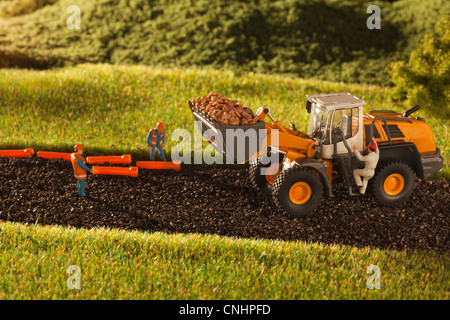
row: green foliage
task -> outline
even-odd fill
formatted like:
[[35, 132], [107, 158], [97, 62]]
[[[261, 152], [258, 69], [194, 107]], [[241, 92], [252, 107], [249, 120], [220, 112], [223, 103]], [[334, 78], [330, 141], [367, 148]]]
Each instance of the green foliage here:
[[418, 104], [445, 116], [450, 118], [450, 106], [449, 102], [450, 94], [450, 15], [445, 15], [436, 25], [435, 32], [430, 34], [426, 35], [421, 43], [415, 51], [411, 55], [408, 62], [396, 62], [389, 65], [388, 71], [392, 76], [392, 82], [395, 84], [394, 99], [404, 101], [405, 106], [412, 106]]
[[[320, 243], [290, 242], [231, 238], [214, 235], [130, 232], [111, 229], [93, 229], [89, 230], [59, 227], [25, 226], [20, 224], [0, 222], [0, 246], [3, 254], [0, 260], [0, 299], [242, 299], [438, 299], [449, 300], [448, 286], [450, 273], [446, 266], [450, 262], [448, 253], [439, 254], [432, 251], [385, 251], [374, 248], [356, 248], [340, 245], [324, 245]], [[369, 265], [377, 265], [381, 271], [381, 290], [367, 290], [366, 283], [371, 274], [366, 271]], [[71, 264], [80, 267], [80, 290], [67, 289], [67, 269]]]
[[[50, 65], [62, 66], [67, 63], [101, 62], [123, 64], [140, 64], [164, 66], [199, 67], [207, 66], [223, 70], [264, 72], [294, 74], [306, 78], [353, 82], [388, 83], [388, 77], [384, 70], [389, 62], [407, 58], [424, 34], [432, 28], [431, 22], [450, 10], [450, 3], [445, 0], [404, 0], [392, 3], [363, 0], [336, 1], [332, 0], [255, 0], [242, 2], [235, 0], [181, 0], [177, 1], [163, 0], [60, 0], [51, 6], [47, 6], [28, 15], [4, 20], [0, 23], [0, 66], [13, 66], [28, 67], [34, 63], [40, 68]], [[367, 7], [373, 4], [380, 5], [382, 24], [380, 30], [370, 30], [366, 28]], [[81, 30], [67, 28], [66, 21], [70, 14], [66, 13], [67, 7], [74, 4], [81, 8]], [[17, 55], [25, 55], [18, 60]]]
[[30, 13], [35, 11], [41, 8], [46, 5], [55, 3], [58, 0], [0, 0], [0, 18], [4, 17], [4, 18], [22, 15]]
[[[190, 69], [186, 70], [137, 66], [87, 65], [43, 71], [9, 69], [0, 69], [0, 149], [32, 147], [39, 150], [70, 152], [74, 144], [79, 142], [84, 144], [89, 154], [102, 153], [107, 154], [130, 153], [136, 160], [148, 160], [145, 140], [148, 130], [159, 121], [163, 121], [168, 133], [165, 150], [170, 154], [171, 148], [179, 143], [168, 138], [176, 128], [185, 128], [194, 134], [194, 123], [187, 101], [213, 91], [219, 92], [230, 98], [237, 99], [255, 111], [262, 105], [270, 106], [273, 115], [286, 125], [293, 122], [299, 130], [306, 131], [309, 117], [304, 107], [306, 94], [341, 92], [350, 92], [367, 102], [365, 111], [380, 109], [404, 112], [404, 108], [393, 105], [389, 100], [393, 90], [374, 85], [348, 84], [317, 80], [306, 80], [288, 76], [245, 73], [238, 75], [230, 71], [221, 71], [210, 69]], [[443, 155], [445, 168], [439, 174], [449, 178], [450, 170], [449, 119], [443, 119], [432, 112], [422, 109], [415, 114], [425, 118], [432, 129], [436, 143]]]

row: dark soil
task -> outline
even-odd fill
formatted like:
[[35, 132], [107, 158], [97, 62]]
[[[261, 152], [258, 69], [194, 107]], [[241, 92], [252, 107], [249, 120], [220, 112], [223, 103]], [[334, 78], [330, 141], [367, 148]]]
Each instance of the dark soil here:
[[351, 197], [342, 188], [333, 188], [334, 198], [324, 198], [316, 213], [306, 218], [293, 218], [277, 210], [271, 200], [250, 186], [247, 169], [214, 168], [195, 166], [182, 166], [182, 171], [154, 171], [140, 170], [138, 177], [88, 175], [86, 191], [89, 198], [78, 198], [76, 192], [76, 182], [70, 162], [36, 158], [27, 159], [0, 158], [0, 219], [32, 224], [58, 225], [88, 228], [101, 227], [184, 233], [205, 233], [239, 237], [313, 241], [331, 244], [344, 244], [358, 247], [369, 246], [396, 249], [430, 249], [438, 251], [448, 251], [450, 247], [449, 235], [450, 225], [450, 187], [446, 180], [416, 182], [415, 190], [409, 201], [395, 208], [380, 207], [370, 195]]

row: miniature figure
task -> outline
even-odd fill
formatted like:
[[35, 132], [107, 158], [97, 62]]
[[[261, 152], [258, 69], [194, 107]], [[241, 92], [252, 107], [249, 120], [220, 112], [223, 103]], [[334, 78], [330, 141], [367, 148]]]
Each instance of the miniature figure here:
[[91, 172], [93, 170], [85, 165], [85, 159], [82, 155], [84, 150], [82, 145], [78, 144], [73, 147], [75, 152], [71, 154], [71, 161], [73, 166], [75, 178], [77, 179], [77, 189], [79, 197], [86, 197], [85, 190], [86, 178], [87, 176], [86, 171]]
[[[362, 156], [358, 149], [357, 145], [353, 145], [353, 149], [356, 157], [361, 161], [365, 162], [365, 169], [354, 169], [353, 173], [356, 183], [360, 188], [360, 193], [363, 194], [365, 193], [367, 186], [369, 180], [374, 176], [377, 165], [379, 158], [379, 151], [376, 143], [375, 138], [372, 138], [372, 142], [368, 146], [368, 153], [366, 156]], [[361, 182], [361, 177], [364, 179]]]
[[155, 160], [155, 147], [158, 148], [160, 159], [161, 157], [162, 161], [166, 161], [166, 160], [163, 148], [164, 148], [165, 138], [164, 127], [163, 123], [159, 122], [156, 125], [156, 127], [150, 130], [147, 137], [147, 141], [148, 149], [150, 149], [150, 160], [153, 161]]

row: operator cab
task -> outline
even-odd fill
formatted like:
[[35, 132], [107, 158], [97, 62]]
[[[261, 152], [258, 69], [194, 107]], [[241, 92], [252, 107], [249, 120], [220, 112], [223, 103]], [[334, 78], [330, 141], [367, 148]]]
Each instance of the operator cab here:
[[333, 156], [351, 156], [353, 146], [356, 144], [361, 151], [363, 148], [363, 106], [367, 103], [349, 93], [334, 93], [332, 94], [327, 94], [307, 95], [307, 100], [306, 109], [311, 113], [307, 133], [309, 138], [313, 139], [317, 142], [322, 159], [333, 159]]

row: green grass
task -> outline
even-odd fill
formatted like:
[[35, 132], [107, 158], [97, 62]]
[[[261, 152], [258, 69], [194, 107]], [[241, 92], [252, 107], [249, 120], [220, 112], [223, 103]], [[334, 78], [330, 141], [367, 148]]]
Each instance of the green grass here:
[[[286, 125], [292, 120], [300, 130], [305, 130], [309, 116], [304, 107], [306, 94], [349, 91], [369, 103], [364, 110], [383, 109], [403, 110], [400, 104], [391, 104], [392, 89], [363, 83], [387, 83], [388, 77], [383, 68], [391, 61], [406, 58], [441, 15], [450, 11], [448, 0], [404, 0], [393, 3], [358, 0], [334, 1], [287, 0], [273, 1], [257, 0], [244, 3], [236, 1], [94, 0], [79, 1], [65, 0], [0, 0], [0, 66], [16, 65], [43, 68], [83, 62], [144, 65], [116, 66], [105, 64], [89, 64], [45, 71], [0, 69], [0, 149], [32, 147], [36, 150], [71, 151], [74, 143], [83, 143], [87, 154], [99, 153], [110, 154], [132, 153], [134, 160], [148, 158], [145, 140], [148, 130], [163, 120], [169, 134], [177, 128], [186, 128], [193, 132], [193, 120], [186, 101], [214, 90], [239, 101], [255, 110], [262, 105], [269, 105], [272, 113]], [[310, 243], [228, 238], [215, 235], [150, 233], [103, 229], [90, 230], [0, 222], [0, 299], [449, 299], [449, 254], [430, 251], [399, 251]], [[445, 166], [436, 176], [450, 177], [449, 119], [435, 111], [420, 110], [416, 114], [428, 120], [444, 158]], [[365, 28], [366, 8], [372, 4], [380, 5], [382, 12], [382, 30], [370, 31]], [[82, 31], [66, 29], [66, 8], [74, 3], [82, 9]], [[74, 264], [81, 268], [81, 290], [68, 290], [66, 268]], [[366, 289], [367, 269], [371, 264], [381, 268], [381, 290]], [[167, 140], [167, 153], [178, 142]]]
[[[0, 66], [16, 66], [41, 68], [68, 63], [100, 63], [157, 65], [169, 67], [211, 66], [216, 69], [293, 74], [305, 78], [325, 79], [335, 81], [370, 83], [389, 83], [389, 77], [384, 71], [389, 62], [407, 59], [422, 37], [432, 30], [434, 24], [443, 15], [450, 12], [450, 3], [445, 0], [402, 0], [394, 2], [365, 0], [254, 0], [245, 2], [234, 0], [82, 0], [16, 0], [8, 1], [0, 0]], [[366, 27], [367, 7], [376, 4], [381, 8], [381, 30], [370, 30]], [[70, 5], [78, 5], [81, 11], [81, 30], [67, 29], [67, 21], [71, 14], [66, 12]]]
[[[37, 71], [10, 69], [0, 69], [0, 148], [20, 148], [30, 147], [40, 150], [71, 151], [74, 144], [81, 143], [85, 146], [87, 154], [100, 153], [108, 154], [131, 153], [135, 159], [144, 159], [148, 157], [145, 139], [149, 129], [159, 121], [164, 121], [168, 133], [166, 153], [179, 141], [170, 141], [170, 134], [177, 128], [184, 128], [194, 132], [193, 118], [186, 101], [203, 95], [212, 90], [238, 100], [255, 111], [261, 105], [269, 106], [273, 115], [287, 126], [291, 120], [301, 130], [306, 131], [309, 115], [305, 109], [306, 94], [337, 92], [350, 92], [366, 101], [365, 111], [376, 109], [392, 109], [400, 112], [405, 110], [389, 102], [391, 89], [372, 85], [340, 83], [316, 80], [307, 80], [286, 76], [245, 73], [241, 75], [209, 69], [190, 69], [186, 70], [133, 66], [87, 65], [47, 71]], [[425, 110], [420, 110], [415, 114], [422, 116], [432, 128], [437, 145], [441, 150], [446, 163], [439, 175], [449, 178], [449, 164], [450, 152], [448, 127], [450, 120]]]
[[[214, 235], [147, 233], [102, 229], [89, 230], [46, 226], [26, 226], [14, 223], [0, 222], [0, 246], [2, 253], [0, 264], [0, 299], [449, 299], [450, 276], [448, 268], [449, 255], [426, 251], [404, 252], [333, 245], [323, 245], [319, 243], [289, 242], [229, 238]], [[81, 290], [69, 290], [66, 285], [69, 275], [65, 272], [70, 265], [77, 265], [81, 270]], [[381, 290], [367, 290], [366, 283], [371, 274], [365, 272], [370, 265], [379, 266], [381, 273]]]
[[[99, 229], [87, 230], [69, 228], [32, 226], [0, 222], [0, 248], [2, 255], [0, 262], [0, 299], [257, 299], [449, 299], [448, 255], [429, 251], [395, 251], [313, 243], [225, 238], [216, 235], [146, 233]], [[348, 84], [283, 76], [248, 73], [238, 74], [210, 69], [155, 68], [143, 66], [86, 65], [43, 71], [0, 69], [0, 149], [30, 147], [40, 150], [70, 151], [75, 143], [83, 143], [87, 153], [121, 154], [130, 151], [135, 159], [148, 157], [145, 142], [146, 133], [158, 121], [165, 122], [169, 135], [175, 128], [187, 128], [193, 132], [193, 120], [186, 101], [213, 90], [240, 101], [254, 110], [261, 105], [269, 105], [274, 115], [285, 124], [292, 120], [300, 130], [306, 130], [308, 115], [304, 107], [306, 94], [349, 91], [369, 103], [365, 109], [390, 109], [404, 111], [388, 102], [392, 90], [374, 85]], [[425, 118], [434, 131], [436, 142], [443, 152], [446, 167], [440, 175], [449, 176], [448, 120], [422, 110], [416, 113]], [[82, 272], [82, 290], [66, 289], [66, 270], [69, 265], [78, 265]], [[367, 267], [373, 264], [382, 268], [381, 290], [368, 290], [365, 285], [368, 277]], [[178, 142], [168, 140], [167, 152]]]

